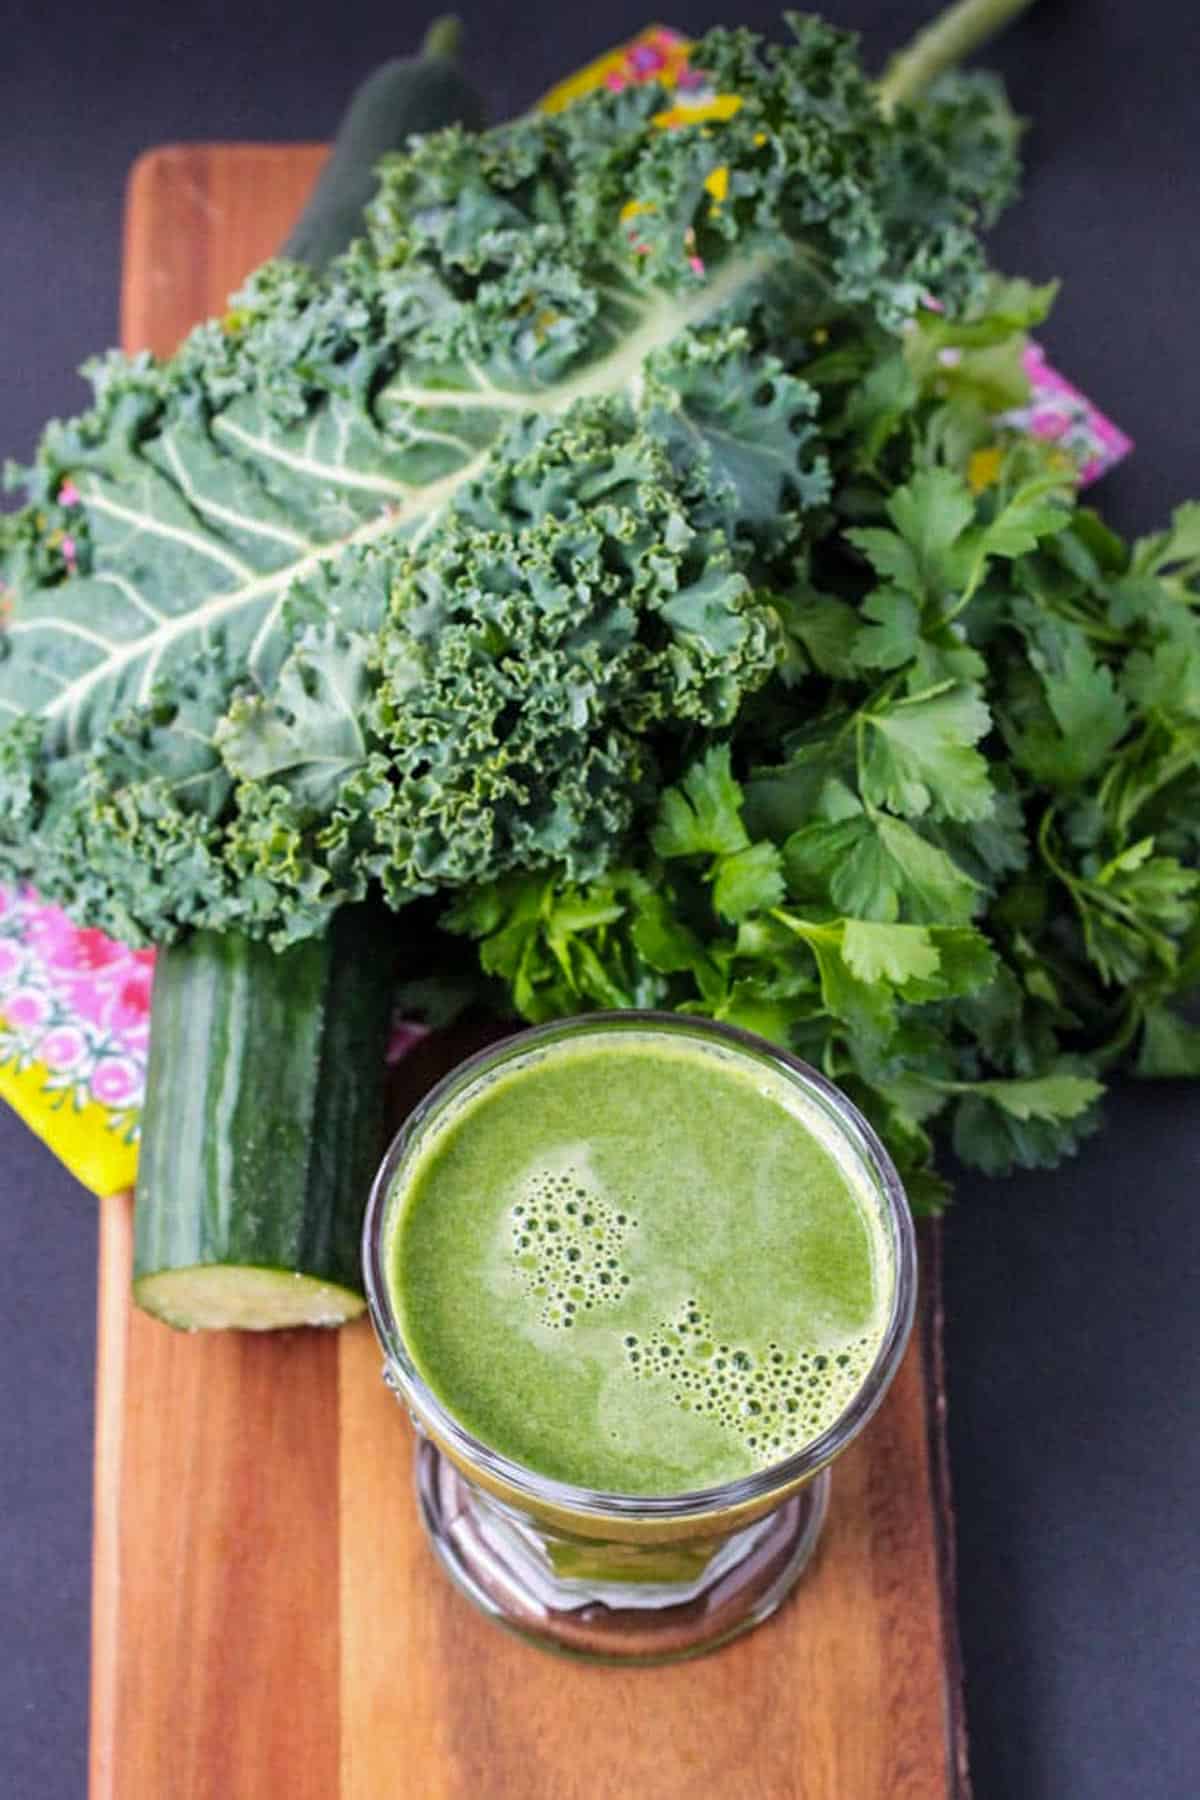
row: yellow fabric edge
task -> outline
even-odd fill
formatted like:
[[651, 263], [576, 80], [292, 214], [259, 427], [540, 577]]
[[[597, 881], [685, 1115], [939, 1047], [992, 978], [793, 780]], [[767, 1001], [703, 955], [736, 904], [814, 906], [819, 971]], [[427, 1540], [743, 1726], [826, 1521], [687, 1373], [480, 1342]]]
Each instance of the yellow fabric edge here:
[[124, 1142], [110, 1127], [110, 1110], [93, 1100], [77, 1110], [68, 1094], [48, 1094], [44, 1088], [51, 1075], [44, 1065], [34, 1063], [19, 1071], [10, 1065], [0, 1068], [0, 1099], [8, 1103], [34, 1134], [42, 1140], [83, 1186], [102, 1198], [132, 1188], [136, 1176], [137, 1145]]
[[[671, 53], [682, 65], [691, 46], [691, 41], [670, 27], [653, 22], [613, 49], [603, 54], [553, 87], [538, 101], [538, 110], [550, 113], [559, 112], [575, 101], [602, 86], [609, 75], [621, 69], [631, 49], [663, 32], [670, 32], [673, 40]], [[668, 67], [662, 74], [662, 85], [672, 86], [677, 69]]]

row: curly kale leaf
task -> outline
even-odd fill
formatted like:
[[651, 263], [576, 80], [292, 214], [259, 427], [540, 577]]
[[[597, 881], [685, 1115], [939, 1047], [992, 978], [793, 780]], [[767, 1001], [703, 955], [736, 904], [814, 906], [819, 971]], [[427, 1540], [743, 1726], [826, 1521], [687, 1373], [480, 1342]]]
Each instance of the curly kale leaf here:
[[[271, 684], [228, 681], [228, 662], [213, 649], [174, 688], [157, 681], [147, 702], [120, 715], [84, 756], [52, 757], [25, 735], [26, 784], [8, 789], [24, 867], [86, 917], [133, 940], [161, 934], [163, 919], [271, 933], [279, 943], [320, 929], [331, 912], [378, 882], [397, 907], [415, 895], [552, 863], [582, 879], [602, 869], [657, 782], [658, 759], [690, 732], [730, 725], [746, 693], [763, 684], [779, 659], [779, 634], [771, 602], [754, 588], [733, 546], [700, 519], [707, 496], [624, 402], [579, 403], [565, 421], [532, 420], [513, 429], [512, 453], [479, 474], [419, 553], [403, 540], [360, 547], [341, 566], [288, 596], [284, 627], [294, 642]], [[370, 633], [362, 630], [363, 595], [375, 595], [383, 614]]]
[[712, 33], [695, 59], [739, 103], [719, 118], [675, 125], [670, 97], [647, 86], [480, 134], [440, 132], [386, 162], [365, 238], [321, 272], [270, 262], [169, 361], [111, 356], [92, 364], [92, 410], [46, 429], [23, 511], [0, 523], [0, 578], [12, 616], [0, 659], [0, 866], [123, 937], [164, 941], [197, 923], [290, 939], [321, 930], [331, 910], [380, 881], [392, 898], [554, 857], [575, 876], [614, 854], [656, 772], [656, 734], [721, 727], [770, 672], [773, 638], [764, 589], [781, 586], [831, 494], [814, 386], [805, 378], [813, 325], [837, 315], [884, 333], [904, 323], [931, 282], [952, 309], [983, 290], [974, 226], [1004, 183], [1001, 140], [970, 125], [971, 97], [884, 117], [847, 37], [800, 19], [790, 47], [766, 49], [746, 33]]

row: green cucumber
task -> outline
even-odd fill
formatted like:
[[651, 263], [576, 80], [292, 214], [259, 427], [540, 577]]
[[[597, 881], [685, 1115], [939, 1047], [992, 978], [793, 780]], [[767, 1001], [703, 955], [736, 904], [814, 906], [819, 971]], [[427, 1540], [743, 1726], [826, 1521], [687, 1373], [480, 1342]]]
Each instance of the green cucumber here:
[[345, 908], [326, 936], [279, 952], [242, 936], [202, 932], [160, 953], [155, 970], [150, 1051], [135, 1211], [134, 1295], [141, 1308], [186, 1329], [340, 1324], [362, 1311], [359, 1242], [367, 1192], [382, 1148], [384, 1059], [390, 1020], [392, 947], [398, 936], [396, 922], [380, 908]]
[[363, 230], [363, 214], [376, 189], [376, 164], [388, 152], [402, 147], [410, 135], [459, 124], [475, 131], [485, 123], [482, 102], [455, 66], [460, 29], [457, 19], [443, 18], [432, 25], [417, 57], [393, 60], [379, 67], [357, 90], [340, 125], [335, 145], [305, 208], [279, 254], [320, 270]]

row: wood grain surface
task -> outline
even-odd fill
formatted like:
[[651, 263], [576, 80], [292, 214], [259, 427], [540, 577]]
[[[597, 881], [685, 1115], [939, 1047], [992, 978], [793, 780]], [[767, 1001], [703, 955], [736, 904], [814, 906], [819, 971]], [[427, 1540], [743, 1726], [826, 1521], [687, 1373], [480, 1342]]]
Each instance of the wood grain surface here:
[[[617, 1671], [565, 1663], [518, 1642], [477, 1616], [439, 1571], [420, 1533], [412, 1491], [410, 1428], [380, 1379], [380, 1356], [365, 1322], [337, 1333], [180, 1335], [136, 1312], [128, 1302], [132, 1207], [125, 1196], [103, 1203], [99, 1289], [91, 1755], [91, 1800], [625, 1800], [936, 1800], [966, 1794], [965, 1754], [950, 1578], [952, 1548], [942, 1432], [936, 1242], [926, 1241], [924, 1324], [876, 1421], [836, 1466], [830, 1522], [813, 1568], [776, 1619], [714, 1656], [670, 1669]], [[143, 156], [132, 173], [128, 200], [123, 321], [125, 346], [166, 352], [280, 242], [320, 168], [321, 146], [171, 146]], [[402, 1075], [410, 1102], [453, 1052], [435, 1042], [415, 1054]]]

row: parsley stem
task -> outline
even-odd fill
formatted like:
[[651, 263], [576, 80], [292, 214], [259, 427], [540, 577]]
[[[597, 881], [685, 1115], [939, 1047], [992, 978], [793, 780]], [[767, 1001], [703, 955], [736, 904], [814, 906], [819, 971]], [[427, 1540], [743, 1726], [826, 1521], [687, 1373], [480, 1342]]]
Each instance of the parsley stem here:
[[1053, 801], [1044, 811], [1038, 829], [1038, 847], [1044, 861], [1053, 874], [1069, 888], [1073, 888], [1074, 884], [1072, 878], [1059, 864], [1050, 847], [1050, 836], [1057, 807]]
[[1129, 1046], [1144, 1022], [1145, 1006], [1132, 996], [1127, 999], [1122, 1008], [1122, 1021], [1117, 1030], [1094, 1054], [1097, 1066], [1103, 1067], [1117, 1060]]
[[1044, 863], [1056, 879], [1066, 888], [1079, 915], [1081, 926], [1087, 936], [1089, 922], [1078, 882], [1058, 860], [1051, 847], [1051, 836], [1058, 802], [1053, 802], [1044, 810], [1038, 829], [1038, 849]]
[[916, 36], [910, 44], [891, 59], [876, 89], [884, 115], [919, 96], [942, 72], [953, 67], [1008, 24], [1010, 20], [1030, 6], [1034, 0], [958, 0]]

